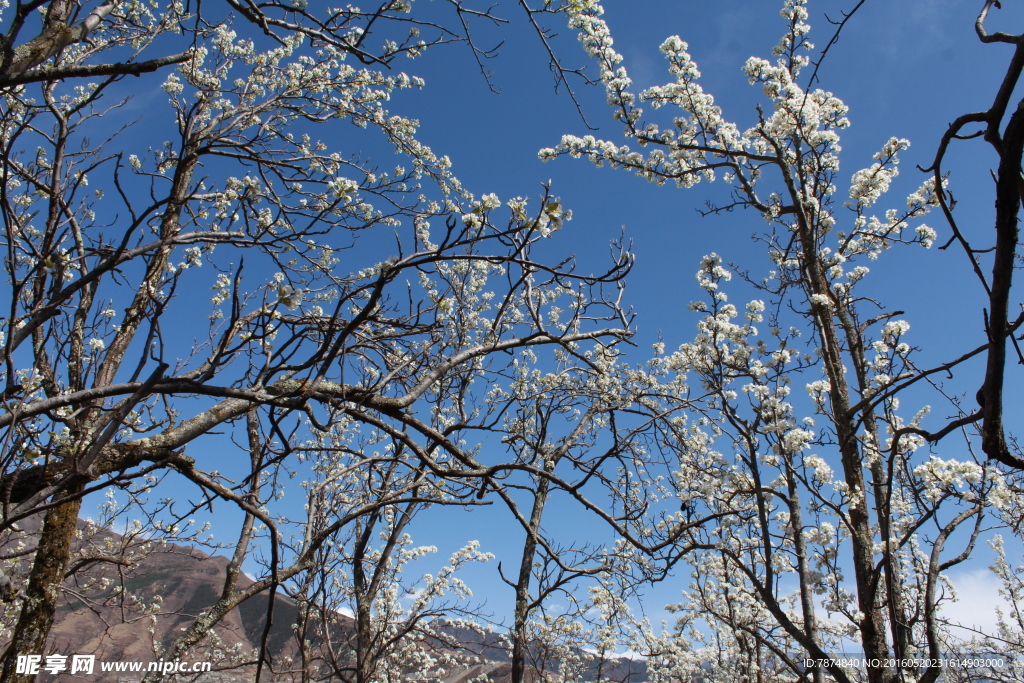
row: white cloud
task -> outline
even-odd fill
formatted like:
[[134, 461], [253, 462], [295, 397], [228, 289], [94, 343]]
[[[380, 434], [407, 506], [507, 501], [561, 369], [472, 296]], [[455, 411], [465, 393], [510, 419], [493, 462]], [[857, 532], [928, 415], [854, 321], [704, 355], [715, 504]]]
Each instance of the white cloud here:
[[996, 608], [999, 607], [1005, 615], [1009, 612], [1006, 600], [998, 592], [1001, 587], [999, 579], [987, 568], [978, 568], [973, 570], [949, 574], [958, 596], [958, 601], [944, 603], [942, 607], [942, 615], [953, 622], [974, 629], [989, 633], [994, 633], [997, 622]]

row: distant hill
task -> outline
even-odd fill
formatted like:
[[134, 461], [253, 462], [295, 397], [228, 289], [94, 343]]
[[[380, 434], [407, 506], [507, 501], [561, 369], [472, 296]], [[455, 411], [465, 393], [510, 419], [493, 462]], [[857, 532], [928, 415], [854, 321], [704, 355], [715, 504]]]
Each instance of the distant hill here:
[[[98, 662], [153, 662], [156, 658], [154, 652], [169, 642], [206, 608], [215, 603], [224, 586], [228, 558], [212, 556], [197, 549], [173, 544], [157, 544], [129, 567], [98, 563], [73, 575], [50, 634], [50, 646], [45, 654], [93, 654]], [[268, 596], [261, 593], [228, 614], [215, 629], [215, 637], [203, 643], [185, 659], [188, 663], [222, 659], [225, 650], [246, 653], [258, 648], [266, 625]], [[450, 672], [439, 683], [465, 683], [482, 674], [495, 683], [507, 683], [510, 679], [509, 654], [499, 644], [498, 634], [441, 626], [445, 639], [478, 656], [481, 663]], [[298, 607], [288, 596], [276, 595], [272, 623], [268, 638], [268, 650], [276, 663], [286, 658], [299, 659], [299, 643], [292, 628], [298, 617]], [[640, 683], [646, 680], [645, 663], [624, 658], [604, 662], [603, 671], [606, 680]], [[66, 672], [56, 677], [44, 673], [43, 680], [127, 683], [140, 680], [144, 674], [127, 671], [98, 671], [89, 676], [73, 676]], [[249, 665], [202, 675], [193, 680], [223, 683], [251, 682], [256, 667]], [[353, 619], [339, 614], [331, 634], [341, 641], [352, 629]], [[157, 603], [157, 596], [162, 596], [156, 619], [140, 613], [139, 603], [149, 606]], [[101, 532], [97, 538], [117, 547], [123, 538], [111, 532]], [[88, 583], [105, 579], [116, 579], [103, 589], [80, 590]], [[298, 678], [292, 674], [268, 675], [264, 671], [264, 681], [290, 681]], [[251, 585], [254, 581], [243, 575], [237, 580], [240, 587]], [[27, 533], [39, 530], [29, 523], [20, 525]], [[122, 583], [129, 598], [117, 590]]]

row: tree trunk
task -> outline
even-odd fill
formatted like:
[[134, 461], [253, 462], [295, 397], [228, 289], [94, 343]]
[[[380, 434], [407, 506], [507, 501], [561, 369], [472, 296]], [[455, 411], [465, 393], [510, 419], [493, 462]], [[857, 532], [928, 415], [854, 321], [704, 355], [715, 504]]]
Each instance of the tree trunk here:
[[516, 599], [513, 632], [513, 648], [511, 666], [511, 683], [525, 683], [526, 661], [529, 645], [527, 637], [527, 621], [529, 617], [530, 582], [537, 545], [540, 526], [544, 508], [546, 504], [550, 482], [543, 477], [538, 483], [522, 555], [519, 573], [516, 585]]
[[[793, 471], [791, 462], [787, 462], [787, 470], [786, 474], [788, 487], [791, 531], [793, 535], [794, 548], [797, 564], [797, 574], [799, 578], [800, 599], [804, 630], [808, 638], [817, 643], [818, 637], [813, 592], [813, 588], [809, 581], [810, 572], [806, 542], [803, 536], [803, 530], [802, 511], [798, 485]], [[824, 668], [816, 667], [811, 670], [813, 683], [824, 683]]]
[[54, 617], [71, 554], [71, 547], [82, 499], [76, 495], [84, 491], [85, 481], [83, 480], [71, 487], [68, 493], [74, 498], [49, 510], [46, 514], [39, 539], [39, 543], [27, 584], [23, 606], [10, 644], [4, 658], [1, 679], [5, 683], [31, 683], [37, 676], [16, 673], [17, 655], [46, 655], [44, 648]]
[[[832, 310], [826, 305], [814, 303], [812, 309], [822, 348], [822, 355], [827, 375], [831, 384], [830, 396], [834, 423], [836, 428], [843, 472], [850, 496], [849, 515], [853, 565], [859, 610], [861, 614], [859, 626], [861, 644], [867, 659], [887, 660], [889, 651], [884, 620], [878, 599], [878, 582], [874, 564], [872, 528], [867, 490], [857, 436], [857, 425], [851, 410], [849, 396], [850, 388], [846, 379], [841, 347]], [[817, 253], [818, 245], [807, 218], [799, 215], [801, 247], [807, 268], [808, 294], [828, 297], [830, 291]], [[888, 683], [892, 678], [888, 669], [868, 667], [867, 683]]]

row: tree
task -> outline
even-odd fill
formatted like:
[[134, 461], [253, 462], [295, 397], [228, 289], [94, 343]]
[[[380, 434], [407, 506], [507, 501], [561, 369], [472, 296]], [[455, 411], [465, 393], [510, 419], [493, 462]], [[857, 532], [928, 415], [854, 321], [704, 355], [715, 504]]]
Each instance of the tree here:
[[[840, 668], [805, 672], [804, 659], [827, 659], [844, 650], [844, 639], [855, 639], [867, 659], [881, 663], [866, 667], [867, 681], [936, 680], [942, 669], [931, 664], [953, 640], [941, 615], [946, 571], [967, 559], [992, 518], [1019, 519], [1019, 451], [1005, 436], [1001, 417], [1006, 347], [1022, 321], [1007, 318], [1020, 203], [1016, 114], [1001, 128], [1009, 98], [1021, 70], [1016, 56], [992, 110], [960, 118], [942, 142], [932, 176], [898, 208], [874, 216], [872, 208], [889, 187], [907, 141], [891, 138], [869, 167], [854, 173], [844, 207], [838, 199], [840, 132], [848, 125], [846, 105], [830, 92], [814, 88], [820, 59], [808, 79], [802, 73], [810, 65], [806, 0], [786, 0], [782, 12], [788, 26], [770, 61], [752, 57], [743, 68], [751, 83], [761, 85], [768, 104], [746, 130], [728, 120], [699, 83], [699, 72], [680, 37], [669, 37], [661, 46], [673, 81], [635, 94], [597, 2], [574, 2], [567, 11], [588, 53], [597, 62], [614, 116], [644, 152], [610, 141], [566, 135], [557, 148], [541, 150], [544, 160], [566, 154], [634, 172], [645, 180], [687, 188], [720, 177], [733, 188], [731, 202], [709, 206], [709, 215], [743, 208], [759, 214], [771, 228], [761, 238], [772, 264], [762, 280], [710, 253], [696, 275], [706, 297], [690, 307], [703, 314], [695, 340], [656, 360], [657, 372], [690, 380], [692, 391], [666, 400], [661, 412], [674, 420], [662, 447], [677, 453], [676, 496], [686, 508], [717, 515], [717, 523], [693, 527], [679, 540], [692, 548], [693, 581], [680, 606], [680, 631], [666, 640], [649, 635], [655, 680], [684, 680], [709, 666], [716, 676], [749, 680], [855, 680], [857, 672]], [[941, 207], [987, 289], [987, 343], [928, 366], [919, 365], [907, 322], [863, 290], [870, 263], [908, 245], [932, 246], [938, 233], [919, 221], [933, 207]], [[992, 250], [972, 248], [954, 222], [941, 165], [946, 147], [972, 122], [982, 122], [1001, 159], [997, 183], [996, 247]], [[977, 411], [969, 409], [937, 381], [938, 373], [964, 372], [972, 357], [989, 359]], [[744, 309], [729, 302], [729, 281], [737, 271], [758, 294]], [[930, 419], [918, 393], [930, 386], [951, 417]], [[670, 643], [685, 635], [708, 644], [703, 661]], [[666, 124], [645, 117], [640, 102], [677, 111]], [[1020, 43], [1019, 38], [984, 32], [987, 2], [978, 23], [982, 40]], [[900, 409], [901, 398], [919, 405], [908, 418]], [[981, 275], [982, 258], [991, 258], [992, 278]], [[970, 454], [966, 459], [937, 456], [948, 449]], [[690, 418], [671, 409], [686, 403]], [[807, 399], [790, 395], [805, 384]], [[690, 629], [702, 620], [711, 632]]]
[[[647, 655], [651, 680], [852, 681], [863, 677], [854, 667], [806, 667], [858, 645], [874, 664], [862, 674], [873, 683], [937, 680], [935, 660], [951, 650], [1017, 653], [1020, 638], [1011, 616], [997, 632], [965, 644], [943, 615], [951, 568], [968, 561], [998, 525], [1020, 536], [1020, 452], [1003, 419], [1008, 349], [1024, 319], [1010, 317], [1024, 127], [1008, 107], [1024, 58], [1016, 54], [990, 110], [960, 117], [943, 138], [928, 177], [903, 208], [874, 213], [909, 143], [892, 138], [839, 195], [840, 135], [848, 124], [846, 104], [816, 85], [819, 65], [859, 6], [845, 16], [811, 70], [806, 0], [783, 2], [786, 31], [771, 60], [750, 58], [744, 72], [766, 95], [746, 129], [728, 120], [703, 87], [685, 42], [674, 36], [662, 44], [672, 82], [635, 96], [597, 1], [518, 3], [543, 42], [560, 87], [577, 71], [563, 67], [541, 19], [564, 12], [595, 62], [616, 118], [642, 151], [591, 136], [568, 136], [541, 157], [580, 156], [685, 188], [721, 177], [733, 192], [707, 214], [745, 210], [770, 226], [760, 238], [770, 264], [733, 266], [715, 252], [700, 260], [697, 337], [638, 363], [624, 352], [633, 322], [621, 289], [632, 258], [622, 242], [603, 273], [545, 256], [570, 212], [547, 184], [538, 204], [466, 188], [392, 101], [423, 82], [397, 71], [398, 60], [463, 42], [487, 79], [486, 56], [469, 29], [502, 20], [461, 0], [425, 7], [389, 0], [371, 11], [310, 9], [303, 1], [156, 6], [126, 1], [32, 0], [10, 9], [0, 65], [0, 132], [5, 259], [0, 477], [3, 622], [10, 630], [1, 678], [18, 682], [16, 655], [43, 651], [62, 592], [123, 607], [126, 621], [184, 625], [153, 653], [167, 660], [210, 651], [222, 667], [251, 666], [256, 676], [370, 681], [435, 677], [474, 658], [457, 643], [483, 616], [455, 571], [487, 556], [468, 545], [439, 573], [414, 581], [424, 549], [406, 536], [439, 508], [501, 505], [524, 533], [512, 571], [500, 570], [514, 597], [507, 638], [513, 680], [615, 678], [607, 659], [625, 645]], [[984, 343], [934, 360], [935, 349], [918, 349], [906, 314], [875, 298], [869, 283], [902, 250], [932, 246], [939, 234], [920, 221], [938, 208], [984, 288]], [[133, 601], [126, 581], [112, 593], [100, 567], [125, 568], [159, 538], [204, 542], [189, 520], [213, 510], [237, 513], [223, 587], [208, 606], [189, 616]], [[946, 150], [962, 139], [982, 136], [997, 153], [995, 239], [991, 250], [955, 221]], [[75, 542], [82, 500], [106, 489], [146, 520], [118, 545], [90, 525], [91, 543]], [[641, 584], [690, 573], [675, 627], [658, 632], [629, 615]], [[231, 611], [266, 598], [265, 621], [254, 652], [225, 647], [218, 628]], [[567, 540], [551, 509], [566, 502], [602, 521], [610, 541]], [[169, 104], [134, 124], [114, 119], [132, 106], [127, 75], [163, 89]], [[296, 607], [297, 661], [275, 656], [270, 642], [281, 595]], [[1021, 37], [985, 30], [990, 0], [977, 21], [981, 40], [1022, 45]], [[995, 568], [1015, 600], [1020, 578], [1001, 557]], [[394, 169], [377, 161], [385, 151], [402, 157]], [[984, 380], [973, 379], [973, 363], [985, 360]], [[645, 115], [641, 102], [676, 115]]]
[[[13, 671], [16, 654], [42, 652], [71, 560], [72, 540], [83, 497], [111, 486], [128, 488], [139, 502], [165, 478], [191, 482], [196, 498], [167, 507], [159, 518], [167, 526], [214, 502], [233, 505], [244, 515], [222, 595], [160, 654], [178, 657], [204, 639], [229, 610], [258, 593], [273, 596], [291, 580], [301, 582], [331, 540], [426, 504], [471, 504], [509, 468], [531, 468], [518, 463], [481, 464], [472, 434], [490, 432], [506, 407], [487, 385], [512, 372], [512, 351], [553, 345], [579, 355], [586, 344], [612, 345], [629, 334], [613, 285], [629, 270], [630, 256], [621, 249], [605, 274], [578, 274], [571, 260], [544, 264], [531, 251], [571, 216], [557, 199], [545, 195], [536, 210], [523, 198], [509, 200], [506, 219], [497, 195], [473, 196], [451, 172], [450, 162], [417, 140], [415, 120], [390, 113], [384, 105], [397, 91], [422, 85], [415, 77], [382, 71], [398, 57], [469, 37], [410, 14], [410, 3], [389, 2], [366, 14], [354, 8], [318, 14], [303, 3], [160, 8], [111, 0], [94, 7], [57, 0], [17, 4], [4, 43], [0, 204], [4, 217], [8, 306], [3, 337], [3, 519], [0, 531], [19, 537], [17, 522], [42, 513], [43, 524], [4, 663], [3, 680], [29, 680]], [[128, 100], [122, 78], [177, 64], [161, 76], [169, 101], [168, 129], [110, 124]], [[330, 506], [293, 524], [289, 512], [271, 510], [290, 476], [314, 470]], [[393, 446], [382, 454], [344, 447], [344, 430], [362, 427]], [[201, 442], [226, 429], [241, 462], [219, 462]], [[266, 553], [265, 574], [243, 589], [236, 583], [244, 563], [256, 553]], [[401, 153], [404, 164], [385, 169], [358, 150], [364, 144]], [[343, 118], [356, 125], [342, 138], [316, 139], [318, 127]], [[461, 23], [491, 15], [450, 3]], [[144, 61], [138, 57], [176, 42], [181, 51]], [[198, 300], [210, 299], [203, 330], [195, 325]], [[45, 8], [36, 38], [23, 42], [40, 8]], [[335, 487], [338, 478], [364, 482], [357, 492]], [[264, 641], [256, 676], [271, 664]], [[368, 46], [371, 34], [385, 44], [377, 54]], [[236, 25], [216, 14], [228, 9]]]
[[997, 608], [998, 618], [997, 629], [992, 633], [977, 633], [965, 643], [954, 643], [952, 648], [962, 657], [971, 662], [970, 666], [958, 667], [948, 672], [946, 680], [959, 681], [994, 681], [999, 683], [1019, 679], [1022, 666], [1021, 654], [1024, 649], [1024, 614], [1021, 609], [1024, 598], [1024, 567], [1013, 567], [1008, 561], [1001, 536], [997, 536], [990, 542], [996, 553], [996, 560], [991, 569], [1000, 580], [1001, 586], [1000, 592], [1007, 600], [1008, 610]]
[[[614, 413], [635, 401], [613, 371], [614, 356], [604, 353], [589, 364], [575, 364], [575, 358], [563, 354], [563, 365], [543, 377], [525, 367], [515, 387], [517, 411], [509, 416], [505, 440], [518, 462], [528, 463], [542, 470], [524, 485], [531, 499], [523, 510], [510, 493], [501, 496], [526, 533], [516, 573], [502, 579], [515, 591], [515, 607], [511, 632], [511, 682], [516, 683], [526, 680], [528, 666], [540, 673], [566, 657], [579, 658], [582, 642], [578, 613], [574, 612], [576, 583], [582, 578], [611, 573], [615, 559], [606, 549], [575, 543], [566, 548], [559, 544], [560, 529], [545, 530], [544, 514], [553, 493], [558, 490], [550, 476], [557, 472], [562, 479], [572, 477], [569, 491], [592, 479], [606, 496], [617, 502], [621, 499], [616, 493], [624, 472], [632, 471], [634, 436], [614, 431]], [[547, 614], [544, 607], [560, 594], [568, 599], [570, 609], [561, 614]], [[597, 440], [611, 430], [613, 441], [607, 449], [598, 448]], [[607, 479], [611, 471], [617, 472], [614, 480]], [[613, 471], [605, 465], [610, 462], [616, 466]]]

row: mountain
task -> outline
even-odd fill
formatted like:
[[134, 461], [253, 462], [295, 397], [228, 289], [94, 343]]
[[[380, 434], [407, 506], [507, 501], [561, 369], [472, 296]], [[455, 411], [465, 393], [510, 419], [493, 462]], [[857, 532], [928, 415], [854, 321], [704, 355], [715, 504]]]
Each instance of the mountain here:
[[[101, 683], [127, 683], [142, 680], [147, 664], [156, 660], [155, 653], [186, 628], [202, 611], [215, 603], [223, 589], [229, 560], [181, 545], [156, 542], [144, 551], [132, 549], [124, 536], [108, 531], [90, 530], [85, 522], [80, 522], [80, 535], [90, 537], [89, 548], [107, 549], [108, 553], [85, 551], [82, 543], [75, 560], [85, 567], [69, 578], [44, 655], [67, 654], [68, 668], [73, 654], [95, 655], [96, 664], [92, 675], [44, 674], [40, 680], [57, 680], [61, 683], [86, 680]], [[509, 656], [496, 633], [435, 623], [440, 639], [424, 645], [439, 654], [456, 654], [455, 649], [477, 655], [479, 663], [469, 664], [447, 671], [442, 678], [420, 678], [445, 683], [465, 683], [482, 675], [494, 683], [507, 683], [510, 679]], [[267, 622], [268, 594], [257, 595], [227, 614], [208, 637], [187, 656], [186, 663], [222, 660], [233, 652], [238, 660], [259, 647]], [[298, 622], [299, 611], [296, 602], [279, 593], [275, 598], [272, 622], [266, 645], [277, 669], [295, 669], [284, 662], [300, 660], [300, 645], [292, 626]], [[603, 669], [606, 680], [640, 683], [646, 680], [645, 665], [640, 661], [623, 658], [605, 661]], [[255, 666], [242, 663], [236, 668], [210, 672], [189, 679], [222, 683], [243, 683], [253, 680]], [[354, 621], [346, 615], [336, 614], [330, 631], [332, 642], [344, 642], [354, 632]], [[95, 561], [99, 556], [112, 557], [116, 551], [124, 552], [135, 561], [122, 565]], [[263, 672], [265, 682], [298, 680], [296, 675]], [[38, 522], [27, 521], [19, 525], [26, 534], [38, 533]], [[244, 588], [254, 582], [244, 575], [238, 577], [238, 586]], [[142, 672], [125, 670], [140, 661]], [[536, 671], [531, 671], [530, 682], [542, 680]], [[103, 663], [114, 669], [123, 669], [102, 671]]]

